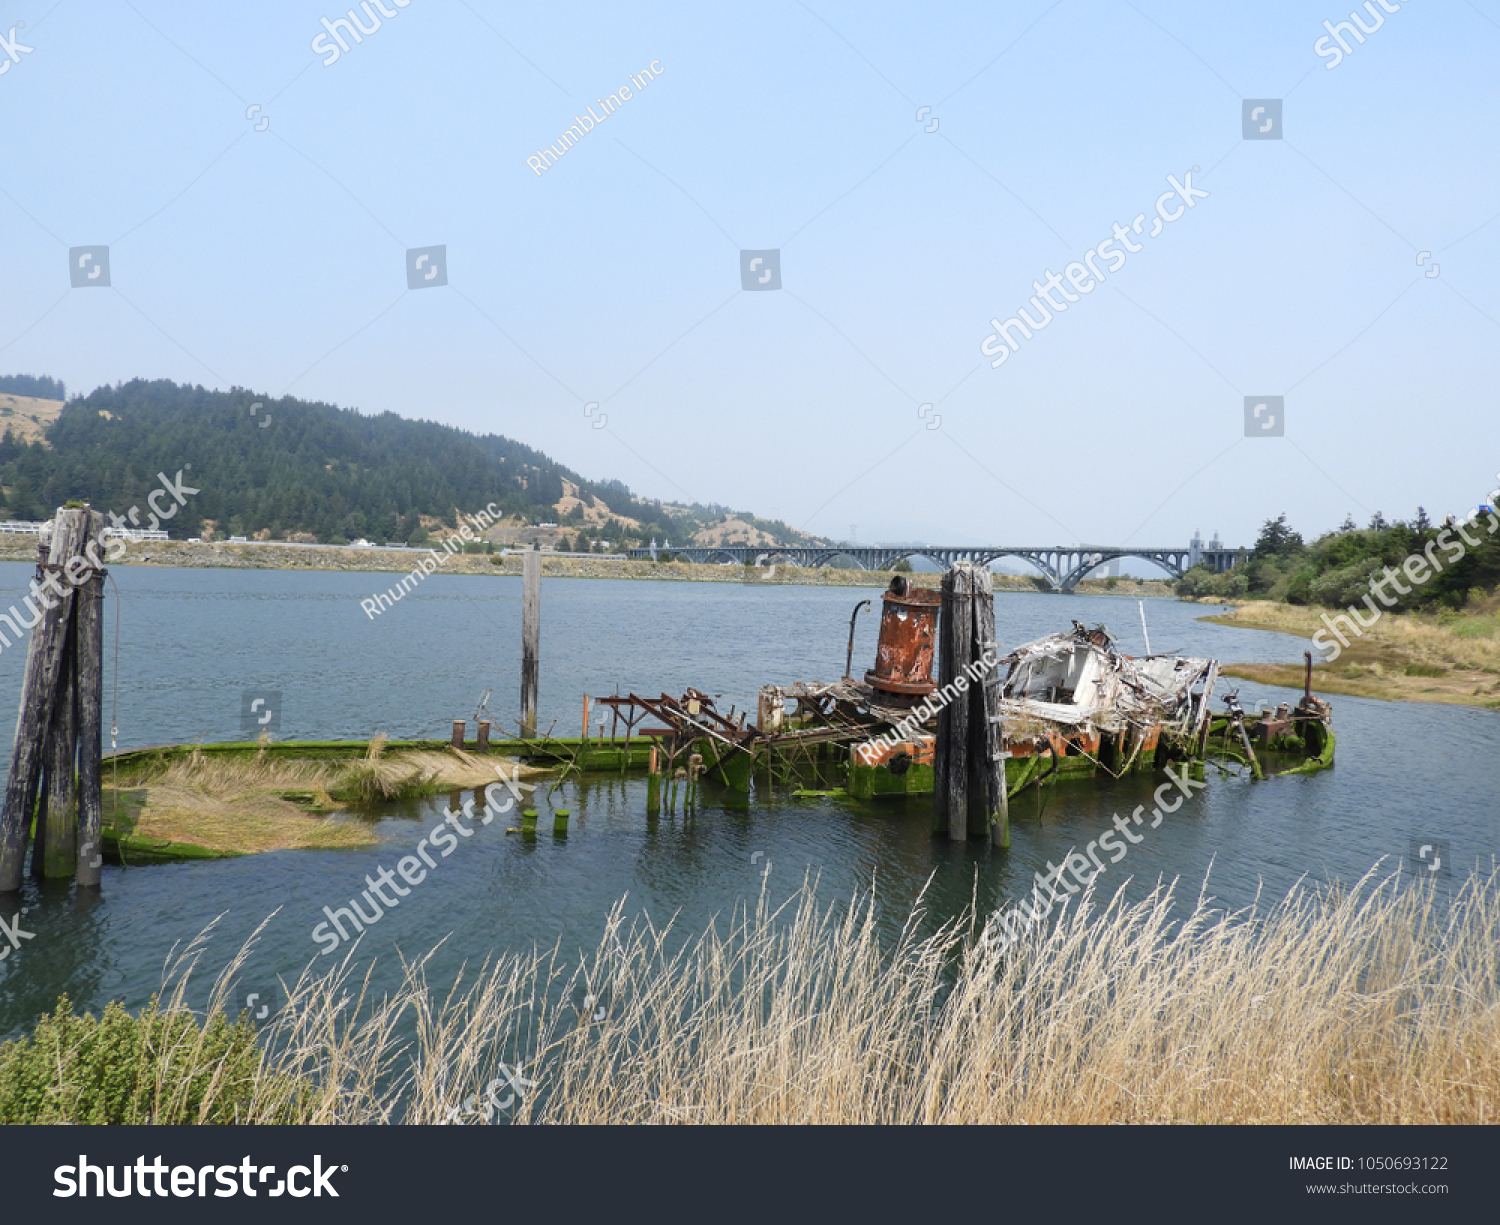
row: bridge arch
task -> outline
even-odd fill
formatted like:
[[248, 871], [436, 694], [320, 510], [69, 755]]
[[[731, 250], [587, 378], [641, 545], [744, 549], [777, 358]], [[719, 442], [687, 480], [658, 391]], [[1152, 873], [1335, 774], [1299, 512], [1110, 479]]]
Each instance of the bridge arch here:
[[[961, 559], [984, 567], [1002, 558], [1015, 557], [1032, 566], [1055, 592], [1071, 592], [1085, 575], [1098, 566], [1116, 558], [1131, 557], [1149, 561], [1173, 577], [1181, 577], [1194, 562], [1204, 562], [1221, 572], [1244, 563], [1248, 556], [1245, 549], [1194, 550], [1186, 547], [1107, 546], [975, 547], [914, 546], [908, 547], [719, 545], [679, 547], [668, 551], [685, 560], [699, 562], [721, 561], [749, 565], [761, 563], [816, 567], [826, 565], [837, 557], [847, 557], [859, 568], [868, 571], [888, 570], [902, 559], [926, 558], [945, 572]], [[644, 547], [629, 550], [632, 557], [650, 557], [652, 550]]]

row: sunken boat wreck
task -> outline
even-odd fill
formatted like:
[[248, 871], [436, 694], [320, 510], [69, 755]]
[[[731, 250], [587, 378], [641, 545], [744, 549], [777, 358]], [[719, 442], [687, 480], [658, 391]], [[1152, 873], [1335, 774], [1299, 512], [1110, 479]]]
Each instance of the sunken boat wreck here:
[[754, 720], [695, 688], [680, 697], [628, 695], [594, 699], [614, 712], [609, 741], [650, 738], [648, 806], [673, 805], [678, 781], [692, 797], [705, 774], [732, 790], [748, 791], [756, 782], [829, 789], [863, 800], [899, 795], [934, 795], [934, 827], [955, 839], [986, 836], [1001, 847], [1009, 844], [1008, 803], [1020, 793], [1062, 779], [1160, 771], [1174, 765], [1201, 775], [1205, 761], [1229, 763], [1258, 780], [1270, 774], [1311, 773], [1333, 764], [1332, 706], [1311, 692], [1311, 657], [1307, 657], [1307, 683], [1298, 705], [1246, 712], [1231, 691], [1214, 711], [1219, 661], [1174, 655], [1129, 656], [1105, 627], [1079, 624], [1001, 653], [995, 642], [992, 582], [987, 570], [960, 561], [944, 576], [941, 592], [914, 588], [898, 574], [884, 594], [875, 665], [859, 680], [850, 675], [857, 606], [851, 620], [845, 675], [837, 681], [769, 685], [761, 690]]
[[[79, 589], [52, 603], [29, 642], [24, 690], [0, 823], [0, 897], [19, 891], [24, 873], [98, 887], [102, 861], [139, 864], [287, 849], [363, 844], [375, 838], [364, 824], [337, 819], [370, 804], [448, 792], [452, 810], [467, 812], [501, 779], [555, 775], [554, 791], [570, 773], [647, 770], [647, 815], [696, 807], [705, 784], [744, 794], [784, 787], [863, 800], [931, 794], [935, 829], [956, 841], [978, 836], [1009, 846], [1009, 802], [1021, 793], [1069, 778], [1110, 777], [1177, 766], [1199, 775], [1208, 761], [1252, 776], [1320, 770], [1333, 762], [1331, 706], [1311, 693], [1311, 657], [1299, 704], [1247, 713], [1231, 691], [1214, 712], [1218, 662], [1175, 655], [1129, 656], [1104, 627], [1080, 624], [1000, 653], [990, 570], [959, 560], [943, 575], [940, 592], [916, 588], [898, 574], [883, 594], [875, 662], [859, 679], [850, 674], [860, 601], [851, 617], [842, 678], [762, 687], [753, 715], [698, 689], [675, 695], [584, 697], [582, 735], [555, 738], [535, 725], [540, 569], [537, 553], [528, 553], [524, 579], [520, 737], [491, 738], [498, 724], [480, 697], [471, 741], [465, 719], [454, 719], [451, 739], [283, 742], [160, 745], [102, 753], [103, 573], [85, 557]], [[67, 569], [103, 540], [103, 516], [86, 508], [61, 508], [55, 529], [39, 547], [39, 574]], [[537, 810], [523, 808], [518, 833], [535, 838]], [[567, 836], [568, 810], [553, 808], [553, 835]]]

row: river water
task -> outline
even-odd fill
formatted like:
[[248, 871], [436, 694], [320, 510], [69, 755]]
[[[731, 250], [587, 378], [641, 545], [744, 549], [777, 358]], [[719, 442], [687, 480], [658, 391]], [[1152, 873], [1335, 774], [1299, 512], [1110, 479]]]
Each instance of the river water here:
[[[376, 983], [394, 982], [399, 960], [451, 937], [428, 971], [431, 982], [492, 952], [561, 942], [566, 951], [594, 946], [606, 910], [620, 897], [659, 921], [677, 913], [688, 933], [765, 889], [783, 899], [811, 872], [830, 901], [876, 885], [884, 930], [896, 931], [923, 886], [934, 924], [977, 899], [988, 910], [1027, 893], [1033, 872], [1083, 846], [1148, 797], [1157, 780], [1129, 779], [1098, 788], [1073, 783], [1016, 801], [1010, 852], [932, 838], [928, 799], [863, 804], [830, 798], [708, 796], [697, 814], [646, 819], [644, 780], [608, 776], [568, 784], [549, 801], [539, 796], [541, 834], [533, 841], [505, 835], [500, 820], [468, 837], [366, 935], [358, 957], [377, 960]], [[279, 694], [280, 739], [442, 737], [491, 688], [490, 709], [504, 721], [519, 710], [520, 579], [435, 575], [374, 620], [358, 602], [390, 584], [391, 575], [116, 567], [106, 606], [105, 720], [117, 719], [119, 746], [239, 739], [244, 693]], [[1353, 883], [1379, 862], [1411, 862], [1413, 844], [1446, 845], [1454, 884], [1476, 866], [1488, 872], [1500, 849], [1500, 714], [1475, 709], [1334, 698], [1337, 767], [1320, 775], [1252, 782], [1216, 777], [1099, 879], [1105, 893], [1178, 878], [1188, 900], [1203, 886], [1224, 907], [1281, 895], [1302, 877]], [[381, 844], [361, 850], [282, 853], [150, 868], [106, 867], [99, 897], [79, 900], [70, 887], [26, 888], [21, 929], [34, 934], [0, 962], [0, 1036], [26, 1028], [63, 993], [88, 1010], [115, 998], [136, 1009], [159, 987], [168, 952], [222, 915], [205, 966], [209, 974], [270, 912], [279, 910], [246, 970], [244, 990], [275, 1006], [278, 976], [293, 979], [320, 951], [311, 934], [326, 907], [344, 907], [383, 866], [391, 870], [443, 816], [447, 796], [373, 814]], [[843, 588], [558, 579], [543, 582], [541, 727], [577, 735], [583, 694], [675, 692], [693, 686], [752, 709], [761, 684], [841, 676], [851, 609], [869, 592]], [[1246, 662], [1298, 662], [1307, 643], [1291, 636], [1201, 624], [1202, 607], [1161, 599], [1145, 601], [1153, 649]], [[1138, 603], [1129, 597], [997, 595], [997, 636], [1008, 647], [1079, 621], [1108, 624], [1131, 654], [1142, 650]], [[19, 699], [25, 646], [0, 649], [0, 695], [10, 710]], [[0, 563], [0, 610], [20, 600], [32, 567]], [[861, 614], [855, 647], [855, 671], [871, 666], [877, 617]], [[1296, 700], [1292, 691], [1242, 684], [1245, 708]], [[553, 838], [548, 815], [553, 805], [573, 811], [568, 837]]]

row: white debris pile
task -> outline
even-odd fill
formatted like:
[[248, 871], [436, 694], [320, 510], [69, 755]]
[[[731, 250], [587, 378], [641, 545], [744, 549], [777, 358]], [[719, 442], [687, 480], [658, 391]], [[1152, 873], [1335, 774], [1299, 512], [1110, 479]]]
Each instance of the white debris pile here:
[[1157, 724], [1180, 723], [1184, 729], [1193, 715], [1192, 688], [1208, 674], [1211, 661], [1178, 656], [1156, 656], [1138, 659], [1123, 655], [1103, 626], [1090, 630], [1075, 621], [1073, 631], [1049, 635], [1018, 647], [1000, 662], [1005, 670], [1000, 711], [1012, 736], [1025, 724], [1043, 723], [1119, 734], [1128, 726], [1142, 728]]

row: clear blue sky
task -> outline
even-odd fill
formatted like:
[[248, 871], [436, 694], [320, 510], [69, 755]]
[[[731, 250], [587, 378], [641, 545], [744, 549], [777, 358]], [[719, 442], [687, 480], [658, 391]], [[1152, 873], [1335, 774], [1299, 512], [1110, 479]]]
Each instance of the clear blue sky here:
[[[711, 12], [698, 5], [503, 6], [488, 0], [413, 0], [329, 66], [310, 45], [336, 10], [312, 4], [203, 5], [149, 0], [20, 0], [0, 26], [32, 51], [0, 56], [0, 209], [4, 238], [0, 372], [52, 373], [75, 391], [140, 376], [296, 395], [514, 436], [592, 477], [617, 476], [645, 496], [723, 502], [839, 538], [975, 543], [1184, 543], [1196, 526], [1241, 544], [1278, 511], [1309, 534], [1354, 516], [1463, 512], [1480, 500], [1500, 469], [1500, 71], [1500, 0], [1408, 0], [1334, 69], [1314, 51], [1326, 20], [1347, 20], [1351, 0], [1223, 5], [1160, 0], [913, 6], [773, 2]], [[1047, 278], [1133, 220], [1194, 166], [1195, 205], [994, 370], [980, 345]], [[656, 62], [663, 72], [540, 176], [525, 162], [595, 102]], [[108, 243], [113, 288], [69, 289], [68, 248]], [[405, 249], [446, 244], [449, 285], [407, 291]], [[741, 291], [740, 249], [781, 249], [782, 291]], [[1285, 394], [1285, 437], [1245, 437], [1244, 397]], [[1244, 99], [1283, 99], [1284, 140], [1242, 139]]]

